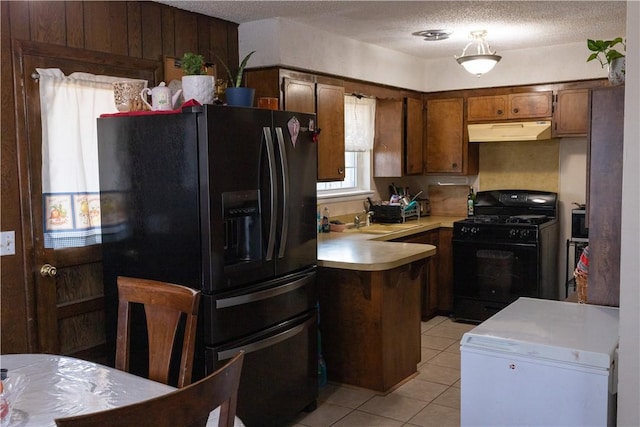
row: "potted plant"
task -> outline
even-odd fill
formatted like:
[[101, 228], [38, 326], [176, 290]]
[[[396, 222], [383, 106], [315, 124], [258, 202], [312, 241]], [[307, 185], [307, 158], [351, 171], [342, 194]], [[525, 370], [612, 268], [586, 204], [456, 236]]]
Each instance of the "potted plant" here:
[[203, 56], [189, 52], [186, 52], [181, 59], [181, 67], [184, 73], [182, 80], [182, 84], [183, 94], [185, 101], [194, 99], [201, 104], [212, 104], [214, 101], [214, 77], [206, 74], [205, 60]]
[[249, 59], [255, 51], [252, 51], [244, 57], [235, 73], [232, 73], [228, 66], [221, 60], [223, 66], [227, 72], [229, 79], [229, 87], [225, 90], [225, 94], [227, 105], [238, 106], [253, 106], [253, 100], [256, 89], [243, 87], [240, 85], [242, 85], [244, 70]]
[[592, 52], [588, 58], [587, 62], [597, 59], [603, 68], [608, 67], [608, 78], [612, 85], [618, 85], [624, 83], [625, 75], [625, 54], [613, 48], [619, 44], [622, 46], [623, 52], [626, 52], [626, 44], [624, 38], [618, 37], [612, 40], [597, 40], [587, 39], [587, 48]]

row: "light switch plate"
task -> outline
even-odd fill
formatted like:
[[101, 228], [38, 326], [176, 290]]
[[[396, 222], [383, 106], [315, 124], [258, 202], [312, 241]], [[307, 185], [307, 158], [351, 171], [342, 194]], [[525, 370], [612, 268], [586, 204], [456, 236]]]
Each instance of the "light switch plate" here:
[[15, 255], [15, 231], [5, 231], [0, 233], [0, 256], [11, 255]]

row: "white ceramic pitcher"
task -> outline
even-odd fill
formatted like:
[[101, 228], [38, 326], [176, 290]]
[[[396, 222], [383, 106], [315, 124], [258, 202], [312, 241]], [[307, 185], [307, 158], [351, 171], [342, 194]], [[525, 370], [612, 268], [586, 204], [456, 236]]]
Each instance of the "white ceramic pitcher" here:
[[[171, 89], [166, 86], [165, 82], [161, 82], [158, 86], [151, 89], [146, 88], [141, 91], [141, 97], [144, 103], [153, 111], [160, 111], [173, 110], [183, 90], [177, 90], [175, 94], [172, 95]], [[152, 100], [151, 106], [146, 100], [147, 95], [151, 94]]]

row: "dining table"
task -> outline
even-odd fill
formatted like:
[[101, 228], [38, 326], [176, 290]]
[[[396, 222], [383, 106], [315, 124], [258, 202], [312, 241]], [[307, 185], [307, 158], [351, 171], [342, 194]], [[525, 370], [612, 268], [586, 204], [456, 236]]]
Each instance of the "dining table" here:
[[[4, 392], [12, 400], [12, 393], [18, 392], [11, 403], [11, 413], [2, 422], [2, 427], [36, 427], [55, 426], [55, 419], [110, 409], [135, 403], [170, 393], [177, 388], [100, 364], [68, 356], [45, 354], [2, 354], [0, 358], [0, 365], [6, 386]], [[219, 407], [209, 415], [207, 427], [214, 427], [218, 425]], [[242, 421], [236, 416], [233, 427], [244, 427]]]

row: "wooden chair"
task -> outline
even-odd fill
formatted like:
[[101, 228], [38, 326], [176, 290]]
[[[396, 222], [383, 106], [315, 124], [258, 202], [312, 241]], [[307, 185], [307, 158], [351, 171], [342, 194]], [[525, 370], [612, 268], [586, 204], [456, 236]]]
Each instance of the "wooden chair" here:
[[236, 411], [238, 390], [244, 353], [240, 352], [223, 367], [201, 380], [168, 394], [152, 399], [129, 405], [103, 411], [64, 418], [56, 419], [55, 422], [58, 427], [96, 427], [165, 426], [169, 427], [184, 426], [205, 426], [207, 422], [210, 412], [219, 406], [220, 408], [218, 427], [233, 427]]
[[184, 286], [159, 281], [119, 276], [117, 280], [119, 300], [115, 368], [129, 372], [130, 346], [131, 310], [133, 304], [144, 304], [148, 334], [149, 362], [148, 378], [168, 385], [173, 348], [176, 340], [180, 320], [182, 315], [186, 316], [177, 387], [181, 388], [191, 383], [200, 292]]

